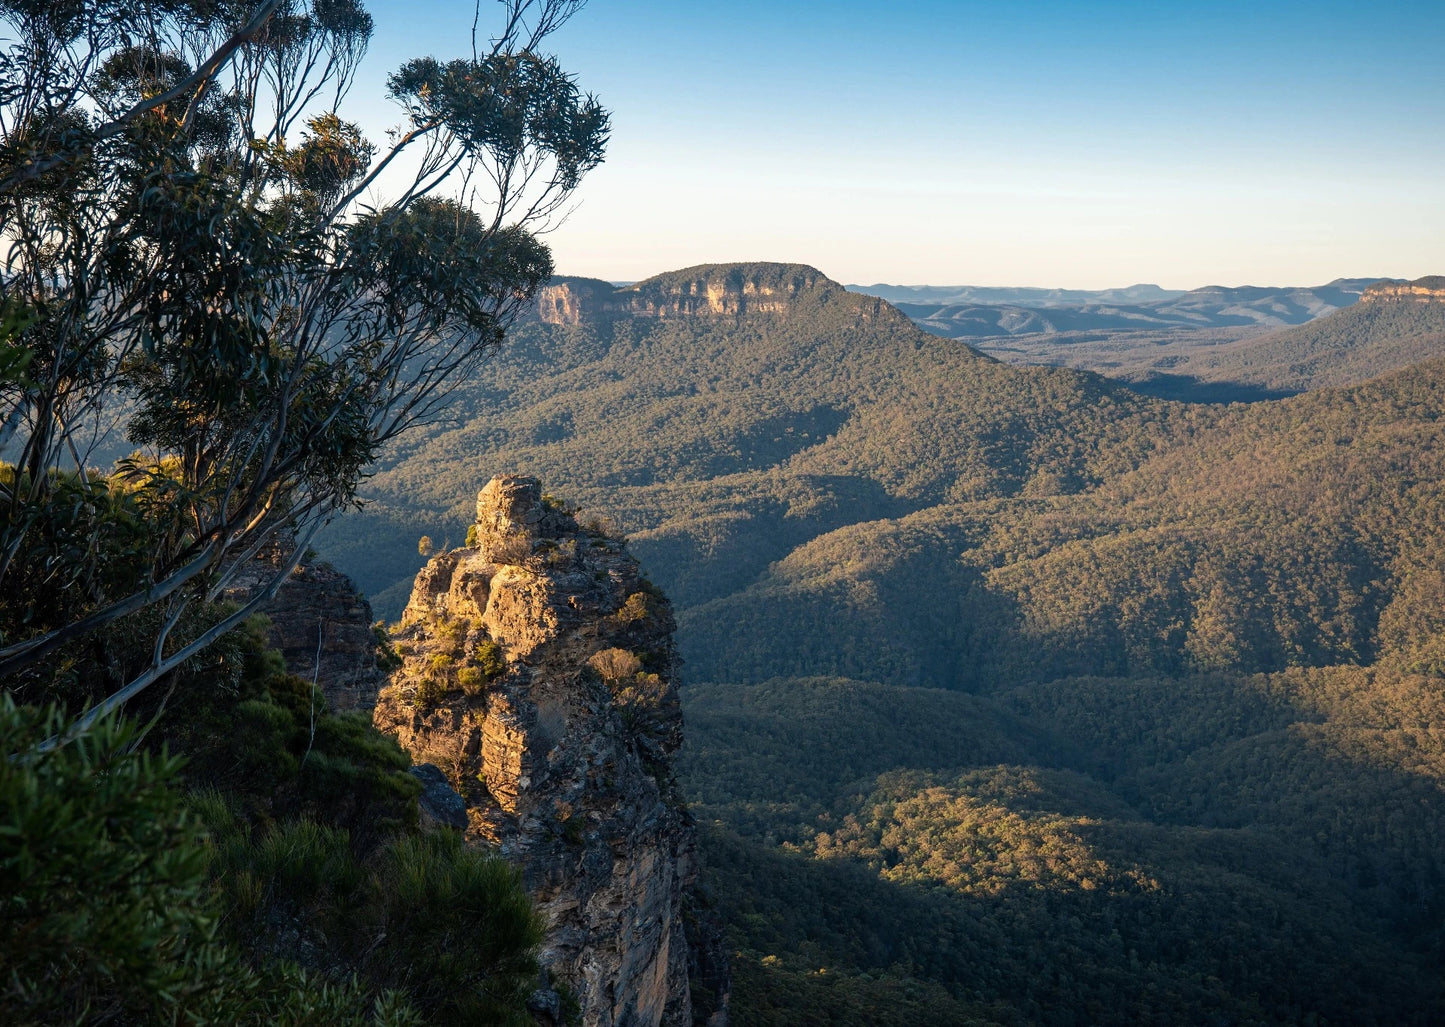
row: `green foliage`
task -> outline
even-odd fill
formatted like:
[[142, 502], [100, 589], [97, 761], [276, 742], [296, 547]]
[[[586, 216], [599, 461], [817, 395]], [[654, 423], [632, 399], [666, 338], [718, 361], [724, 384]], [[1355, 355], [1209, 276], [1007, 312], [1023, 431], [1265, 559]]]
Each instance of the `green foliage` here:
[[[215, 688], [198, 696], [200, 707], [166, 714], [156, 728], [188, 756], [189, 805], [206, 826], [223, 930], [236, 948], [356, 977], [355, 993], [421, 1023], [519, 1022], [536, 975], [537, 929], [526, 893], [510, 866], [488, 854], [463, 847], [453, 831], [429, 837], [417, 834], [417, 780], [406, 771], [411, 761], [392, 737], [380, 734], [363, 714], [335, 715], [314, 708], [311, 686], [278, 668], [258, 624], [243, 642], [246, 670], [237, 689]], [[465, 937], [468, 943], [450, 950], [439, 939]]]
[[486, 639], [477, 645], [469, 658], [488, 680], [498, 677], [505, 673], [507, 669], [505, 654], [501, 646], [491, 639]]
[[457, 683], [464, 693], [469, 696], [475, 696], [480, 694], [484, 688], [488, 678], [479, 667], [468, 665], [461, 668], [457, 673]]
[[0, 697], [0, 751], [15, 755], [0, 763], [0, 840], [0, 960], [6, 984], [0, 992], [0, 1012], [9, 1024], [90, 1023], [101, 1017], [186, 1023], [403, 1025], [417, 1022], [411, 1009], [398, 995], [383, 995], [373, 1003], [355, 982], [332, 983], [289, 964], [272, 963], [264, 974], [254, 971], [243, 949], [218, 932], [218, 907], [208, 882], [209, 846], [176, 786], [180, 760], [133, 749], [137, 734], [131, 725], [105, 719], [66, 745], [41, 753], [34, 747], [66, 723], [58, 711], [18, 707], [6, 696]]
[[464, 642], [472, 627], [471, 622], [465, 618], [449, 619], [438, 626], [439, 634], [450, 641], [455, 645], [460, 645]]
[[372, 630], [375, 639], [378, 669], [383, 673], [388, 673], [400, 668], [404, 662], [392, 644], [385, 621], [379, 620], [373, 624]]
[[1317, 1017], [1427, 1023], [1443, 997], [1429, 967], [1445, 943], [1433, 918], [1445, 900], [1436, 866], [1445, 828], [1437, 792], [1445, 774], [1445, 747], [1423, 727], [1444, 717], [1437, 681], [1388, 671], [1339, 668], [1250, 677], [1219, 675], [1142, 679], [1072, 679], [1006, 688], [987, 696], [819, 679], [748, 686], [694, 686], [684, 692], [689, 731], [680, 771], [700, 819], [716, 826], [704, 837], [705, 872], [739, 955], [733, 1012], [740, 1022], [769, 1022], [825, 984], [840, 995], [838, 1016], [890, 1018], [880, 994], [944, 989], [946, 1015], [1000, 1022], [1189, 1023], [1210, 1016], [1279, 1024]]
[[206, 899], [204, 850], [177, 794], [169, 787], [180, 766], [175, 757], [125, 756], [135, 732], [111, 722], [47, 754], [32, 753], [32, 748], [65, 724], [59, 713], [16, 707], [10, 696], [0, 696], [0, 751], [15, 755], [0, 762], [0, 799], [4, 812], [0, 866], [5, 882], [0, 941], [5, 966], [7, 1023], [81, 1020], [89, 1009], [113, 1007], [137, 1014], [162, 1015], [162, 993], [173, 993], [181, 1009], [206, 995], [206, 974], [221, 957]]
[[[542, 931], [515, 869], [500, 858], [465, 847], [456, 832], [393, 835], [368, 853], [359, 853], [352, 837], [344, 830], [302, 818], [260, 830], [237, 818], [222, 799], [201, 794], [192, 803], [204, 814], [212, 836], [232, 932], [240, 936], [272, 934], [277, 916], [296, 923], [318, 943], [325, 938], [328, 958], [353, 968], [381, 996], [393, 991], [435, 1024], [526, 1023], [525, 1004], [538, 972], [535, 953]], [[271, 941], [284, 947], [288, 942], [279, 936]]]
[[[896, 515], [954, 497], [1010, 495], [1043, 473], [1077, 491], [1127, 467], [1188, 429], [1182, 410], [1088, 377], [1051, 369], [1010, 370], [958, 343], [927, 336], [899, 315], [810, 272], [785, 317], [623, 319], [575, 326], [519, 325], [509, 345], [458, 394], [459, 428], [434, 431], [425, 447], [388, 452], [367, 487], [395, 513], [361, 513], [328, 528], [325, 548], [374, 598], [414, 572], [409, 539], [473, 517], [457, 499], [476, 491], [468, 476], [480, 453], [496, 465], [524, 467], [634, 536], [637, 551], [672, 599], [685, 607], [732, 592], [803, 541], [845, 523]], [[665, 276], [638, 289], [670, 289]], [[730, 273], [769, 273], [765, 265]]]
[[446, 684], [432, 677], [425, 677], [417, 682], [414, 701], [417, 707], [424, 710], [433, 709], [445, 701], [447, 690]]
[[539, 973], [535, 953], [542, 940], [542, 926], [521, 883], [518, 871], [503, 859], [465, 847], [458, 832], [444, 831], [398, 838], [382, 856], [374, 890], [378, 904], [373, 937], [387, 935], [387, 945], [377, 964], [387, 957], [395, 961], [389, 980], [406, 989], [437, 1023], [531, 1024], [525, 1005]]
[[[364, 471], [385, 444], [440, 409], [449, 383], [475, 368], [552, 271], [550, 251], [532, 232], [603, 158], [609, 117], [554, 61], [532, 51], [580, 6], [570, 0], [507, 0], [499, 33], [471, 60], [409, 62], [387, 80], [407, 123], [380, 152], [338, 110], [367, 47], [373, 21], [356, 0], [235, 5], [185, 2], [125, 10], [94, 0], [42, 17], [23, 5], [0, 8], [0, 227], [6, 271], [0, 304], [0, 445], [21, 469], [0, 487], [0, 591], [25, 599], [67, 595], [67, 603], [17, 603], [34, 614], [0, 626], [0, 677], [33, 672], [77, 639], [108, 650], [99, 632], [151, 610], [146, 660], [123, 676], [123, 688], [141, 691], [214, 640], [210, 634], [172, 638], [173, 613], [222, 592], [236, 563], [285, 538], [298, 542], [354, 501]], [[118, 410], [126, 439], [144, 449], [106, 483], [81, 466]], [[430, 152], [396, 202], [363, 205], [360, 199], [401, 149], [416, 144]], [[495, 186], [462, 202], [436, 193], [453, 172]], [[118, 686], [96, 706], [99, 715], [124, 701]], [[234, 610], [217, 634], [250, 611]]]

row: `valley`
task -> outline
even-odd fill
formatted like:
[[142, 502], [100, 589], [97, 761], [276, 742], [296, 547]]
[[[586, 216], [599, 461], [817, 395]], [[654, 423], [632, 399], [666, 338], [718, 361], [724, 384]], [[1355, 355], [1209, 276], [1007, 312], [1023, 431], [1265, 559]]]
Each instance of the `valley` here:
[[[708, 265], [618, 288], [588, 280], [559, 280], [439, 423], [391, 454], [366, 487], [367, 507], [335, 524], [317, 546], [394, 618], [412, 583], [419, 535], [458, 546], [469, 514], [457, 503], [495, 473], [523, 473], [631, 536], [631, 549], [677, 608], [687, 735], [680, 773], [703, 829], [704, 876], [735, 952], [734, 1022], [916, 1023], [1052, 1023], [1172, 1023], [1207, 1016], [1241, 1022], [1432, 1022], [1437, 1009], [1445, 746], [1440, 707], [1445, 591], [1440, 564], [1445, 353], [1432, 329], [1443, 303], [1390, 294], [1251, 341], [1267, 370], [1312, 354], [1332, 385], [1270, 403], [1182, 404], [1073, 368], [1009, 366], [958, 340], [923, 332], [889, 304], [849, 292], [809, 267]], [[1293, 393], [1312, 383], [1265, 371], [1252, 384]]]

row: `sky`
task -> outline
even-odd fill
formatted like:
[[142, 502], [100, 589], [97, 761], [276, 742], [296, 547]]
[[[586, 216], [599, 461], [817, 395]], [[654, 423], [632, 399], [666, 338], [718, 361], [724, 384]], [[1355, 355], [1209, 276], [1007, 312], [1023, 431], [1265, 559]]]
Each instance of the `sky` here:
[[[1338, 277], [1416, 277], [1445, 271], [1445, 3], [1127, 3], [739, 0], [591, 0], [548, 44], [563, 66], [613, 112], [607, 161], [582, 182], [565, 221], [546, 234], [559, 272], [625, 282], [700, 263], [763, 260], [808, 263], [841, 282], [1103, 288], [1148, 281], [1176, 289], [1210, 285], [1317, 285]], [[398, 117], [383, 99], [385, 74], [410, 57], [468, 55], [474, 3], [372, 0], [377, 35], [352, 96], [351, 114], [376, 137]], [[501, 11], [495, 0], [482, 0], [482, 26]]]

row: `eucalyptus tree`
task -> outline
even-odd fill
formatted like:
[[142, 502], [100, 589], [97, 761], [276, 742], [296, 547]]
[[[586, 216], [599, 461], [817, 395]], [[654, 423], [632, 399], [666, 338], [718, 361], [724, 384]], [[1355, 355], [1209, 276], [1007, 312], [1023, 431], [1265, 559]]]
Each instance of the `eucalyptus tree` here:
[[[0, 408], [0, 681], [25, 694], [53, 689], [58, 667], [87, 667], [77, 694], [99, 716], [190, 659], [245, 617], [289, 574], [316, 528], [350, 504], [377, 448], [440, 409], [450, 384], [473, 369], [552, 270], [549, 251], [537, 236], [603, 155], [610, 119], [541, 46], [584, 0], [501, 0], [501, 21], [487, 36], [478, 3], [469, 53], [451, 61], [412, 59], [386, 80], [401, 121], [378, 146], [345, 116], [347, 98], [374, 25], [358, 0], [0, 0]], [[280, 546], [284, 554], [268, 587], [243, 605], [204, 615], [257, 553]], [[98, 432], [119, 416], [135, 452], [110, 470], [92, 466]], [[387, 203], [371, 199], [388, 183], [395, 193]]]

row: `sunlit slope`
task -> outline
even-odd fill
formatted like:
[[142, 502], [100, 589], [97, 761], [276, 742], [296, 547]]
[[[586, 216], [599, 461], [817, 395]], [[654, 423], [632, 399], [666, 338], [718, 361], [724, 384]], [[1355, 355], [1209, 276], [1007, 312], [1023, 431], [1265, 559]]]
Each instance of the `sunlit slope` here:
[[[947, 501], [1079, 491], [1126, 470], [1188, 431], [1199, 415], [1183, 407], [1143, 398], [1096, 377], [1061, 369], [1010, 369], [959, 342], [928, 335], [883, 301], [849, 293], [815, 271], [803, 276], [783, 265], [691, 269], [634, 286], [589, 320], [585, 306], [575, 324], [523, 324], [480, 376], [461, 390], [444, 421], [392, 453], [367, 487], [368, 511], [342, 519], [319, 546], [372, 595], [393, 596], [415, 570], [418, 535], [459, 543], [472, 494], [494, 472], [517, 471], [539, 475], [550, 489], [633, 532], [641, 558], [676, 601], [685, 606], [745, 587], [772, 562], [819, 533], [862, 520], [898, 516]], [[779, 300], [728, 312], [727, 289], [755, 292], [772, 279], [786, 279], [792, 290]], [[686, 306], [718, 280], [723, 312]]]
[[1445, 361], [1436, 360], [1352, 389], [1322, 391], [1275, 403], [1233, 407], [1189, 438], [1083, 493], [937, 505], [905, 516], [849, 525], [808, 541], [774, 564], [750, 588], [682, 611], [693, 675], [705, 680], [758, 681], [780, 675], [833, 674], [939, 687], [985, 688], [1006, 681], [1080, 674], [1173, 673], [1212, 668], [1251, 671], [1388, 660], [1401, 667], [1445, 662], [1438, 633], [1445, 620], [1445, 583], [1439, 554], [1445, 551]]
[[1435, 726], [1445, 714], [1437, 678], [1356, 667], [1257, 675], [1063, 679], [980, 696], [828, 678], [778, 679], [758, 685], [705, 685], [687, 689], [686, 783], [701, 821], [715, 824], [703, 850], [738, 957], [738, 1022], [762, 1023], [792, 995], [818, 988], [819, 969], [853, 997], [846, 1023], [909, 1024], [883, 987], [944, 987], [951, 1016], [983, 1010], [999, 1022], [1093, 1024], [1244, 1022], [1432, 1023], [1438, 1019], [1442, 847], [1445, 843], [1445, 747]]

